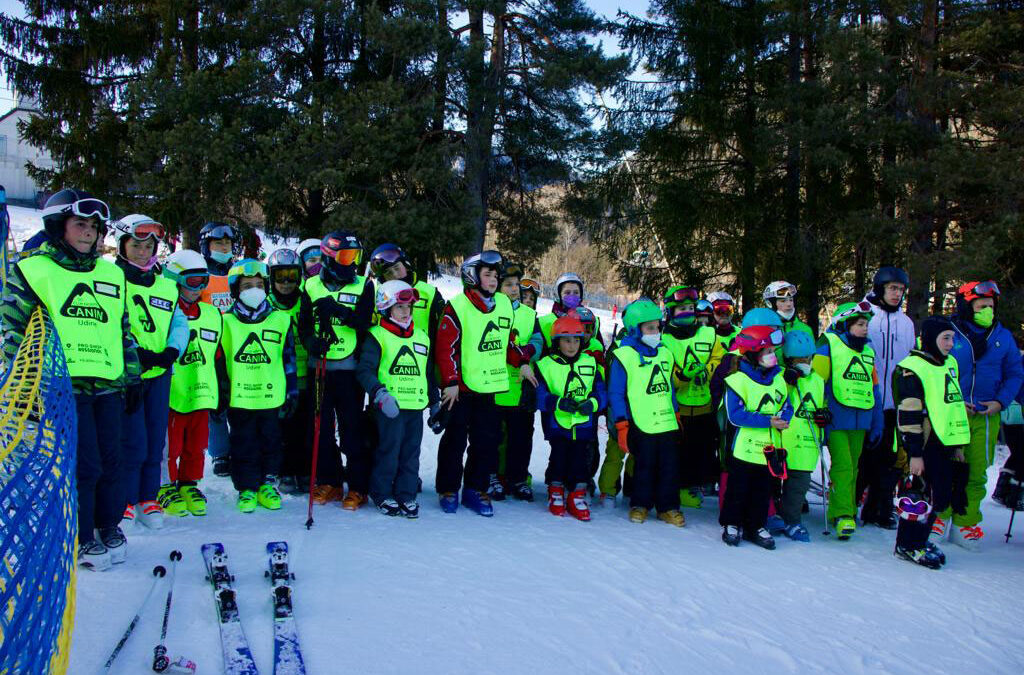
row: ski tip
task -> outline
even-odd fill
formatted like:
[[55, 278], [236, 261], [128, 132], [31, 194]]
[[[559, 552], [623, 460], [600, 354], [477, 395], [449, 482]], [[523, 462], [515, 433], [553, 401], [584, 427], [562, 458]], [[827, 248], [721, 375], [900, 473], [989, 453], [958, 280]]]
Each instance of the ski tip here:
[[161, 565], [156, 565], [153, 570], [153, 575], [159, 577], [163, 577], [166, 573], [166, 569]]
[[172, 561], [180, 561], [182, 558], [182, 553], [177, 550], [173, 550], [168, 557]]

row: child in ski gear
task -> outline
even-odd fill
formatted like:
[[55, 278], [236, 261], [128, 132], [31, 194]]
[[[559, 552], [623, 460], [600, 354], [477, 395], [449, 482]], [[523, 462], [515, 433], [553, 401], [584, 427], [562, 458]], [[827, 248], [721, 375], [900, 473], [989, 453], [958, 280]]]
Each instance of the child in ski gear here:
[[282, 474], [298, 493], [309, 490], [310, 458], [306, 450], [306, 429], [312, 413], [310, 405], [311, 391], [308, 380], [308, 354], [298, 334], [298, 321], [302, 303], [303, 264], [298, 254], [290, 248], [283, 247], [273, 251], [266, 259], [270, 276], [270, 294], [268, 298], [273, 307], [288, 314], [291, 320], [291, 333], [295, 347], [298, 394], [294, 399], [287, 400], [281, 410], [280, 424], [283, 443]]
[[[319, 446], [313, 499], [318, 505], [341, 499], [344, 510], [355, 510], [366, 503], [372, 466], [370, 453], [364, 442], [362, 426], [365, 395], [356, 378], [359, 348], [371, 323], [374, 293], [373, 283], [357, 273], [364, 253], [360, 240], [351, 232], [340, 230], [327, 234], [321, 241], [322, 265], [317, 276], [307, 279], [299, 319], [299, 333], [307, 349], [312, 370], [320, 359], [326, 359], [326, 372], [321, 405]], [[343, 494], [343, 467], [335, 444], [334, 423], [335, 417], [340, 428], [341, 450], [347, 459], [348, 494]], [[312, 447], [312, 423], [308, 446]]]
[[417, 291], [418, 299], [413, 309], [413, 323], [430, 338], [435, 335], [444, 309], [444, 299], [434, 286], [426, 281], [419, 279], [403, 249], [394, 244], [386, 243], [376, 248], [370, 258], [370, 269], [378, 284], [393, 280], [403, 281]]
[[766, 306], [777, 312], [783, 322], [783, 333], [795, 330], [800, 330], [807, 333], [813, 340], [815, 336], [811, 328], [796, 315], [795, 300], [797, 293], [796, 286], [786, 281], [776, 281], [769, 284], [763, 292], [763, 299]]
[[[969, 467], [966, 514], [952, 514], [951, 541], [965, 548], [977, 549], [984, 534], [980, 524], [982, 517], [980, 505], [986, 494], [987, 471], [995, 454], [995, 445], [1000, 426], [999, 414], [1017, 395], [1024, 381], [1020, 356], [1012, 335], [995, 317], [999, 295], [998, 285], [992, 281], [971, 281], [962, 285], [957, 292], [955, 313], [952, 318], [954, 330], [954, 343], [951, 354], [957, 361], [961, 388], [966, 406], [971, 438], [963, 451]], [[946, 530], [950, 517], [950, 508], [940, 509], [935, 525]]]
[[696, 308], [696, 324], [703, 327], [712, 327], [714, 324], [713, 308], [707, 300], [701, 299], [697, 301]]
[[803, 331], [792, 331], [784, 335], [783, 350], [785, 362], [784, 378], [788, 386], [788, 401], [794, 412], [789, 425], [781, 434], [782, 446], [786, 449], [787, 476], [783, 484], [780, 513], [785, 526], [783, 533], [792, 540], [809, 542], [809, 533], [801, 522], [802, 510], [813, 472], [819, 460], [821, 443], [829, 417], [825, 404], [825, 382], [812, 368], [811, 364], [815, 353], [814, 341]]
[[776, 349], [783, 341], [782, 331], [772, 326], [752, 326], [741, 330], [732, 344], [740, 355], [736, 371], [727, 376], [724, 405], [728, 422], [726, 433], [730, 450], [728, 464], [729, 477], [719, 521], [722, 527], [722, 538], [727, 545], [737, 546], [742, 538], [769, 550], [775, 548], [774, 539], [765, 527], [773, 482], [769, 464], [784, 466], [784, 454], [780, 455], [781, 435], [789, 426], [793, 413], [782, 368], [778, 364]]
[[644, 523], [651, 507], [657, 509], [659, 519], [679, 527], [686, 524], [679, 505], [677, 436], [679, 429], [676, 400], [671, 380], [674, 364], [671, 352], [662, 342], [661, 326], [662, 312], [654, 302], [642, 297], [627, 307], [622, 317], [628, 333], [612, 356], [609, 366], [609, 399], [618, 445], [625, 454], [633, 453], [635, 464], [631, 498], [630, 521]]
[[857, 497], [855, 493], [859, 457], [866, 440], [869, 444], [878, 442], [883, 428], [882, 401], [875, 361], [875, 351], [868, 337], [868, 323], [873, 313], [869, 302], [839, 304], [831, 325], [818, 347], [812, 368], [826, 381], [826, 405], [832, 416], [827, 436], [831, 462], [829, 476], [831, 487], [828, 503], [828, 518], [834, 523], [839, 539], [848, 539], [856, 530]]
[[523, 278], [520, 282], [520, 301], [528, 307], [536, 311], [537, 307], [537, 302], [540, 295], [540, 284], [533, 279]]
[[362, 343], [356, 375], [360, 384], [369, 396], [379, 430], [379, 443], [375, 452], [370, 484], [370, 497], [381, 512], [390, 516], [404, 515], [409, 518], [418, 518], [419, 508], [416, 499], [419, 476], [419, 459], [423, 428], [423, 409], [437, 405], [439, 396], [429, 358], [429, 339], [424, 331], [417, 327], [413, 311], [419, 300], [418, 292], [404, 281], [390, 280], [380, 284], [376, 291], [375, 306], [380, 315], [380, 323], [369, 329], [367, 338]]
[[720, 343], [724, 349], [728, 350], [730, 343], [735, 336], [741, 329], [732, 322], [735, 311], [735, 302], [731, 295], [723, 291], [709, 293], [707, 300], [712, 306], [714, 323], [710, 324], [715, 328]]
[[269, 287], [269, 272], [266, 263], [246, 258], [235, 264], [229, 272], [229, 286], [235, 302], [223, 318], [222, 359], [217, 363], [220, 388], [220, 407], [226, 408], [230, 431], [232, 482], [239, 494], [237, 504], [240, 511], [246, 513], [254, 511], [257, 505], [272, 510], [281, 508], [281, 498], [277, 486], [281, 460], [279, 416], [287, 401], [298, 396], [294, 347], [289, 314], [273, 308], [267, 298]]
[[174, 365], [171, 379], [167, 469], [170, 482], [161, 487], [158, 499], [166, 514], [180, 516], [186, 515], [203, 516], [207, 511], [207, 499], [198, 486], [204, 474], [204, 454], [209, 441], [209, 413], [218, 408], [219, 398], [216, 363], [220, 356], [220, 342], [223, 329], [222, 315], [215, 307], [198, 299], [210, 279], [206, 259], [197, 252], [183, 249], [169, 255], [163, 267], [163, 275], [176, 285], [178, 291], [177, 308], [187, 317], [188, 339], [185, 349]]
[[[551, 350], [551, 339], [550, 330], [556, 319], [567, 314], [572, 310], [583, 305], [584, 287], [583, 281], [577, 274], [567, 273], [560, 276], [555, 282], [555, 291], [557, 299], [552, 306], [552, 312], [539, 318], [540, 327], [544, 337], [546, 349]], [[595, 338], [603, 343], [600, 335], [600, 323], [598, 319], [596, 326]]]
[[540, 376], [537, 391], [537, 408], [548, 413], [547, 422], [549, 426], [547, 437], [552, 447], [547, 471], [548, 483], [549, 511], [555, 515], [563, 515], [566, 510], [566, 486], [570, 488], [568, 512], [579, 520], [590, 521], [590, 512], [587, 500], [587, 480], [590, 475], [588, 464], [591, 443], [597, 439], [597, 413], [605, 407], [607, 399], [601, 370], [595, 358], [581, 350], [582, 341], [589, 336], [578, 318], [568, 315], [557, 320], [552, 327], [553, 351], [537, 363]]
[[898, 363], [908, 355], [915, 344], [915, 329], [913, 321], [900, 309], [909, 285], [909, 278], [904, 270], [894, 267], [881, 267], [874, 276], [872, 289], [864, 299], [870, 303], [872, 314], [868, 328], [868, 336], [876, 351], [875, 368], [878, 373], [883, 405], [883, 430], [877, 443], [866, 445], [860, 459], [856, 494], [863, 494], [865, 487], [868, 492], [861, 511], [861, 522], [874, 524], [884, 529], [895, 529], [897, 524], [892, 513], [892, 496], [901, 473], [897, 467], [906, 461], [893, 452], [896, 417], [892, 388], [892, 375]]
[[187, 345], [188, 329], [186, 316], [177, 308], [178, 290], [174, 282], [157, 273], [157, 246], [164, 238], [164, 227], [146, 215], [133, 214], [113, 223], [117, 253], [116, 264], [124, 271], [132, 334], [138, 346], [137, 352], [142, 372], [143, 389], [141, 406], [135, 412], [124, 416], [121, 427], [122, 451], [122, 472], [126, 501], [124, 520], [131, 522], [137, 520], [147, 527], [157, 529], [163, 526], [163, 512], [157, 500], [161, 482], [161, 465], [168, 428], [171, 367]]
[[946, 560], [935, 540], [941, 539], [930, 535], [937, 513], [950, 508], [953, 489], [954, 463], [962, 462], [964, 446], [971, 441], [971, 432], [960, 386], [957, 360], [949, 355], [954, 346], [954, 326], [944, 317], [929, 317], [922, 323], [920, 345], [899, 363], [894, 373], [894, 395], [897, 406], [899, 438], [909, 457], [909, 473], [916, 477], [925, 476], [928, 490], [918, 483], [913, 491], [921, 494], [912, 495], [901, 486], [900, 496], [894, 501], [900, 513], [894, 554], [900, 558], [936, 569]]
[[312, 238], [304, 240], [297, 246], [296, 251], [302, 262], [304, 279], [308, 279], [319, 275], [320, 270], [322, 267], [322, 257], [320, 249], [321, 243], [321, 239]]
[[[604, 458], [600, 465], [597, 483], [599, 491], [599, 505], [614, 508], [620, 491], [627, 496], [631, 493], [631, 483], [635, 463], [632, 457], [628, 457], [618, 445], [616, 434], [612, 432], [614, 425], [610, 404], [605, 411], [606, 427], [609, 431], [606, 442]], [[621, 328], [618, 335], [612, 335], [611, 343], [602, 360], [602, 370], [607, 381], [608, 365], [611, 361], [614, 350], [618, 348], [626, 334], [625, 329]], [[627, 305], [622, 312], [622, 321], [626, 321], [626, 311], [631, 305]]]
[[[493, 516], [493, 506], [486, 492], [490, 474], [496, 471], [501, 426], [494, 395], [506, 391], [509, 385], [508, 365], [517, 368], [529, 363], [529, 356], [510, 338], [515, 314], [508, 296], [498, 292], [498, 277], [504, 261], [499, 253], [488, 250], [467, 258], [459, 269], [464, 291], [451, 299], [446, 308], [438, 330], [435, 358], [440, 372], [442, 391], [441, 405], [451, 412], [439, 444], [436, 484], [442, 511], [453, 514], [458, 508], [457, 493], [462, 486], [462, 504], [483, 516]], [[469, 442], [467, 460], [463, 469], [463, 456], [467, 454], [467, 438]]]
[[520, 281], [524, 273], [523, 266], [506, 261], [499, 276], [499, 291], [509, 297], [513, 308], [512, 340], [530, 360], [517, 369], [508, 366], [508, 391], [495, 394], [495, 402], [502, 418], [504, 443], [496, 472], [490, 476], [488, 492], [492, 500], [501, 501], [505, 499], [505, 487], [499, 478], [499, 473], [503, 475], [514, 497], [523, 501], [533, 501], [533, 491], [527, 480], [532, 448], [536, 402], [536, 377], [531, 364], [539, 358], [544, 345], [535, 310], [520, 303], [519, 298]]
[[77, 417], [76, 472], [77, 482], [78, 564], [98, 571], [125, 559], [126, 540], [118, 525], [126, 505], [121, 473], [120, 427], [123, 414], [135, 413], [142, 401], [141, 371], [130, 323], [124, 273], [119, 267], [101, 258], [98, 249], [110, 217], [108, 205], [84, 192], [66, 188], [50, 197], [43, 208], [43, 223], [49, 239], [15, 265], [8, 277], [0, 312], [3, 328], [2, 353], [8, 372], [22, 344], [31, 315], [37, 307], [45, 307], [63, 346], [74, 397]]
[[674, 361], [673, 380], [681, 432], [678, 438], [678, 453], [680, 503], [683, 507], [698, 508], [702, 505], [702, 487], [715, 483], [719, 475], [720, 463], [717, 455], [718, 437], [717, 421], [711, 407], [710, 374], [716, 368], [724, 353], [713, 327], [698, 324], [695, 311], [699, 296], [698, 288], [688, 286], [674, 286], [667, 291], [664, 298], [666, 324], [662, 340], [671, 353]]

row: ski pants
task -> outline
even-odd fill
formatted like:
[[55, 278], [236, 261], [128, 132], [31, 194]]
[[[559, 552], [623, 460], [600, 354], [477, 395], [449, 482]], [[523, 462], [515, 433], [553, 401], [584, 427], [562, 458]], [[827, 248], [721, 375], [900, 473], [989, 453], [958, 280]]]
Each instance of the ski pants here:
[[263, 410], [252, 410], [237, 408], [229, 408], [227, 414], [228, 422], [230, 426], [231, 475], [234, 488], [240, 492], [246, 490], [256, 490], [269, 477], [276, 477], [279, 473], [281, 458], [280, 443], [279, 408]]
[[856, 487], [858, 463], [867, 432], [863, 430], [831, 430], [828, 436], [828, 448], [831, 460], [829, 475], [831, 484], [827, 516], [831, 520], [842, 517], [855, 518], [857, 513]]
[[94, 529], [114, 527], [120, 522], [126, 505], [123, 483], [120, 473], [121, 455], [121, 425], [125, 401], [122, 393], [115, 391], [109, 391], [101, 394], [75, 394], [77, 422], [76, 465], [78, 504], [78, 535], [79, 545], [95, 540]]
[[168, 433], [168, 475], [171, 483], [194, 484], [203, 479], [204, 469], [204, 452], [207, 448], [209, 436], [209, 410], [199, 410], [188, 413], [178, 413], [172, 410], [169, 414]]
[[[363, 415], [365, 392], [357, 382], [354, 370], [327, 370], [326, 374], [320, 412], [320, 429], [317, 468], [317, 483], [321, 485], [342, 486], [343, 472], [341, 458], [336, 449], [334, 433], [334, 422], [336, 418], [339, 429], [340, 449], [347, 459], [347, 470], [344, 474], [348, 481], [348, 489], [364, 495], [368, 494], [371, 466], [371, 453], [364, 442], [363, 426]], [[310, 448], [312, 443], [310, 434]]]
[[892, 498], [901, 472], [897, 469], [898, 456], [894, 449], [894, 442], [896, 423], [896, 410], [884, 410], [884, 425], [882, 434], [878, 444], [865, 446], [858, 464], [858, 476], [855, 494], [862, 494], [866, 487], [868, 493], [862, 508], [861, 516], [864, 521], [887, 520], [892, 510]]
[[720, 466], [717, 453], [718, 439], [718, 428], [715, 416], [710, 412], [705, 414], [681, 417], [682, 431], [677, 437], [679, 441], [679, 488], [696, 488], [715, 483], [718, 477]]
[[[436, 480], [437, 493], [457, 493], [463, 484], [466, 488], [482, 492], [486, 491], [491, 473], [496, 473], [501, 427], [500, 417], [493, 395], [481, 394], [469, 391], [460, 391], [458, 399], [452, 409], [450, 418], [439, 443]], [[468, 454], [465, 465], [463, 470], [463, 457]]]
[[[614, 435], [610, 432], [606, 443], [604, 459], [601, 465], [598, 477], [598, 486], [601, 493], [608, 495], [616, 496], [621, 491], [628, 495], [632, 490], [632, 478], [634, 471], [634, 461], [632, 456], [626, 456], [620, 448]], [[625, 477], [623, 477], [623, 469], [625, 465]]]
[[589, 475], [589, 458], [591, 441], [575, 439], [557, 434], [552, 434], [550, 440], [551, 449], [546, 474], [546, 481], [549, 485], [556, 483], [566, 486], [570, 491], [575, 490], [578, 485], [586, 485]]
[[218, 414], [218, 413], [211, 411], [209, 417], [208, 451], [210, 455], [214, 459], [228, 455], [230, 451], [230, 441], [227, 417], [226, 412]]
[[401, 410], [396, 418], [391, 419], [378, 412], [374, 414], [379, 432], [379, 443], [375, 452], [370, 483], [370, 496], [377, 505], [390, 497], [401, 503], [407, 503], [415, 500], [419, 478], [419, 459], [424, 423], [422, 410]]
[[532, 451], [535, 411], [531, 409], [525, 409], [521, 407], [507, 407], [497, 406], [504, 424], [505, 452], [504, 475], [510, 484], [526, 482]]
[[155, 500], [161, 483], [161, 465], [168, 433], [170, 383], [171, 373], [167, 372], [158, 377], [143, 380], [143, 402], [135, 413], [123, 416], [121, 428], [122, 448], [122, 473], [127, 504], [133, 505], [142, 502]]
[[1003, 424], [1003, 429], [1004, 437], [1010, 453], [1002, 469], [1011, 472], [1018, 478], [1024, 477], [1024, 425], [1016, 424]]
[[1000, 417], [996, 415], [981, 415], [968, 412], [968, 419], [971, 436], [970, 441], [962, 450], [969, 469], [966, 487], [967, 506], [964, 514], [953, 513], [949, 507], [939, 512], [944, 521], [952, 515], [952, 524], [957, 527], [975, 526], [983, 521], [980, 506], [987, 493], [987, 469], [991, 466], [995, 452], [995, 446], [1000, 426]]
[[723, 526], [731, 525], [742, 528], [746, 533], [752, 534], [766, 525], [773, 484], [773, 479], [766, 465], [750, 463], [733, 457], [730, 461], [728, 475], [728, 483], [719, 517], [719, 523]]
[[802, 511], [807, 492], [811, 482], [812, 472], [799, 470], [787, 469], [788, 478], [783, 482], [780, 515], [787, 526], [801, 523]]
[[628, 433], [629, 450], [635, 461], [632, 491], [630, 498], [630, 507], [655, 508], [660, 513], [679, 509], [678, 468], [677, 432], [673, 431], [654, 434], [646, 434], [632, 424]]
[[913, 522], [899, 517], [896, 540], [896, 544], [910, 550], [916, 550], [924, 547], [931, 531], [931, 527], [937, 515], [945, 511], [947, 519], [952, 497], [953, 472], [952, 449], [942, 445], [933, 435], [923, 447], [924, 472], [923, 476], [930, 491], [930, 502], [932, 506], [932, 512], [926, 520]]

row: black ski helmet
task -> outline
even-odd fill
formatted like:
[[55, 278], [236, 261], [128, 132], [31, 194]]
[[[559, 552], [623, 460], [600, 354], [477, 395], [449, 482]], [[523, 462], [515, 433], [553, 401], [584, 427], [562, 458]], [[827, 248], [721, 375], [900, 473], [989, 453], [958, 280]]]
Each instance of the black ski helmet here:
[[211, 221], [204, 224], [200, 231], [200, 252], [204, 257], [209, 258], [210, 254], [209, 241], [213, 239], [218, 239], [227, 238], [231, 240], [234, 254], [238, 255], [241, 242], [241, 237], [238, 229], [231, 225], [220, 222]]
[[504, 262], [500, 253], [493, 250], [486, 250], [465, 259], [460, 268], [460, 276], [464, 287], [474, 288], [484, 293], [480, 283], [480, 269], [485, 268], [492, 269], [500, 273], [503, 267]]
[[76, 215], [83, 218], [96, 217], [100, 226], [94, 252], [105, 235], [110, 215], [110, 211], [107, 204], [84, 191], [70, 188], [66, 188], [59, 191], [51, 196], [44, 205], [42, 216], [45, 231], [52, 243], [58, 243], [63, 239], [66, 221], [72, 216]]
[[881, 300], [884, 296], [884, 286], [889, 283], [901, 283], [905, 288], [909, 288], [909, 277], [906, 271], [900, 268], [892, 266], [883, 266], [875, 273], [872, 283], [872, 289], [875, 297]]
[[408, 274], [411, 270], [411, 266], [403, 249], [397, 245], [392, 243], [384, 243], [374, 249], [370, 257], [369, 266], [372, 273], [375, 278], [381, 281], [385, 281], [384, 274], [392, 267], [400, 262], [404, 265]]
[[324, 236], [321, 241], [321, 274], [339, 280], [353, 280], [357, 274], [357, 268], [361, 264], [363, 251], [362, 243], [353, 232], [345, 230], [335, 230]]

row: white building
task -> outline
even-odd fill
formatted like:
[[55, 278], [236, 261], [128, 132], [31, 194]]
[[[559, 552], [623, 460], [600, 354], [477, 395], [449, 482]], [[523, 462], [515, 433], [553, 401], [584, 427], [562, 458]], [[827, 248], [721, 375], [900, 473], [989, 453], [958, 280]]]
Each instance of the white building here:
[[18, 98], [14, 107], [8, 111], [0, 114], [0, 185], [5, 186], [8, 200], [23, 200], [36, 201], [41, 190], [29, 176], [25, 167], [26, 163], [47, 168], [52, 167], [52, 160], [47, 153], [24, 142], [18, 129], [18, 122], [40, 112], [33, 102], [23, 98]]

